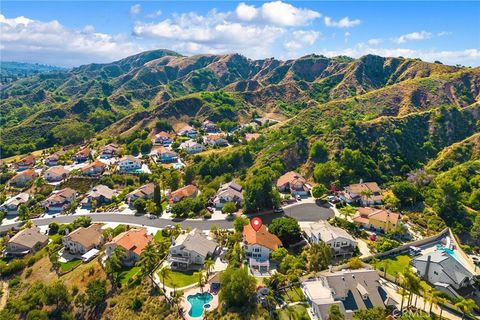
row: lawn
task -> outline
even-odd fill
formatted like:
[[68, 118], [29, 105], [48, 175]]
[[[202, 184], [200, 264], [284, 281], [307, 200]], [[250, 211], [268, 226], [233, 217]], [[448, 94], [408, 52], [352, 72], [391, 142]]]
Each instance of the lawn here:
[[309, 320], [310, 318], [308, 314], [305, 306], [301, 305], [293, 305], [295, 306], [290, 306], [284, 309], [279, 309], [274, 312], [276, 316], [275, 318], [281, 320]]
[[162, 230], [158, 230], [155, 235], [154, 238], [155, 241], [160, 242], [164, 239], [163, 235], [162, 234]]
[[82, 263], [82, 260], [78, 259], [74, 259], [65, 263], [60, 263], [60, 271], [63, 272], [67, 272], [73, 269]]
[[119, 276], [121, 284], [124, 285], [126, 285], [130, 279], [134, 276], [140, 271], [140, 267], [136, 266], [132, 266], [134, 267], [124, 267]]
[[297, 288], [291, 288], [286, 291], [287, 292], [282, 292], [281, 296], [284, 301], [289, 302], [296, 302], [305, 301], [305, 299], [304, 295], [302, 291], [299, 287], [295, 287]]
[[[165, 285], [171, 288], [175, 287], [178, 288], [184, 287], [195, 283], [198, 282], [198, 272], [188, 271], [183, 272], [177, 271], [173, 271], [173, 269], [170, 273], [170, 277], [166, 279], [165, 280]], [[159, 275], [161, 281], [163, 280]]]
[[403, 272], [410, 266], [410, 262], [411, 258], [407, 255], [399, 255], [392, 258], [383, 259], [375, 263], [374, 267], [379, 270], [385, 270], [385, 266], [386, 268], [387, 273], [395, 277], [398, 273]]

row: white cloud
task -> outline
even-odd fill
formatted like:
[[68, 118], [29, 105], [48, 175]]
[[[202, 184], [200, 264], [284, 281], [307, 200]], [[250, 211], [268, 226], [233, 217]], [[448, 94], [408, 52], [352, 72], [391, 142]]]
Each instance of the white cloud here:
[[283, 46], [286, 50], [290, 51], [299, 50], [309, 46], [313, 45], [320, 36], [320, 32], [315, 31], [311, 30], [300, 30], [292, 33], [290, 39], [284, 42]]
[[136, 4], [131, 6], [129, 11], [131, 15], [138, 15], [141, 11], [141, 6], [140, 4]]
[[423, 30], [419, 32], [414, 32], [402, 35], [398, 37], [393, 39], [394, 43], [401, 44], [410, 41], [416, 41], [428, 39], [432, 37], [432, 33]]
[[267, 22], [277, 25], [282, 26], [300, 26], [309, 24], [313, 20], [322, 16], [320, 13], [315, 11], [303, 8], [297, 8], [290, 4], [285, 3], [281, 1], [272, 2], [264, 3], [261, 8], [262, 14], [263, 19]]
[[161, 10], [157, 10], [151, 13], [146, 15], [147, 18], [155, 18], [161, 16], [162, 12]]
[[378, 45], [382, 43], [383, 41], [383, 39], [377, 38], [373, 38], [371, 39], [370, 39], [366, 42], [370, 45]]
[[404, 48], [380, 48], [368, 46], [367, 44], [359, 43], [353, 47], [339, 50], [322, 50], [320, 53], [330, 57], [335, 56], [344, 55], [356, 58], [369, 54], [379, 55], [385, 57], [397, 57], [402, 56], [408, 58], [419, 58], [425, 61], [432, 62], [438, 60], [447, 64], [455, 64], [459, 63], [467, 65], [478, 65], [480, 61], [480, 50], [474, 48], [462, 50], [451, 50], [453, 51], [446, 50], [442, 51], [428, 50], [419, 50]]
[[328, 27], [347, 28], [353, 27], [358, 25], [362, 22], [358, 19], [351, 20], [348, 16], [341, 19], [337, 21], [334, 21], [331, 17], [325, 16], [324, 19], [325, 25]]
[[236, 14], [239, 19], [245, 21], [250, 21], [257, 17], [258, 13], [258, 10], [252, 5], [248, 5], [242, 2], [237, 6], [236, 10]]
[[93, 26], [85, 26], [83, 30], [77, 30], [66, 28], [56, 20], [45, 22], [34, 20], [24, 17], [8, 18], [0, 14], [0, 39], [2, 55], [2, 59], [19, 61], [48, 63], [56, 65], [71, 66], [92, 62], [105, 62], [124, 57], [142, 50], [125, 35], [113, 35], [96, 32]]
[[273, 43], [287, 31], [277, 26], [267, 25], [246, 24], [229, 20], [229, 14], [215, 11], [211, 11], [205, 16], [199, 15], [195, 13], [186, 13], [174, 16], [170, 19], [166, 19], [157, 23], [151, 23], [137, 22], [133, 28], [133, 32], [136, 36], [155, 40], [160, 42], [162, 47], [173, 48], [180, 48], [187, 53], [208, 53], [237, 52], [249, 54], [255, 53], [259, 56], [265, 54], [262, 50], [268, 51]]

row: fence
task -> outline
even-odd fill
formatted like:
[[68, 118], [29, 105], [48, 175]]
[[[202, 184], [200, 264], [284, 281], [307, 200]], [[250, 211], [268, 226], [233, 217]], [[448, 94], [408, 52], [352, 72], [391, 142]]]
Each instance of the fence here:
[[[429, 243], [436, 242], [445, 237], [452, 234], [449, 228], [446, 228], [436, 235], [432, 236], [419, 240], [414, 241], [397, 247], [388, 251], [361, 258], [362, 261], [367, 262], [374, 258], [380, 258], [385, 257], [404, 252], [404, 251], [408, 251], [411, 246], [415, 246], [419, 247]], [[458, 243], [457, 246], [459, 248]]]

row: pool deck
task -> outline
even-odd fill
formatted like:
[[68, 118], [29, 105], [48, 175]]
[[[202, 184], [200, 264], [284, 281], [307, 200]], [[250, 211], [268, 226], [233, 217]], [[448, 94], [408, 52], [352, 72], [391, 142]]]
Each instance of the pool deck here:
[[[203, 319], [203, 316], [199, 317], [192, 317], [188, 314], [191, 307], [191, 303], [186, 300], [189, 295], [193, 295], [197, 293], [201, 293], [201, 292], [200, 288], [193, 288], [185, 291], [181, 301], [180, 305], [183, 309], [185, 311], [184, 315], [185, 319], [190, 320], [196, 320]], [[212, 294], [213, 298], [213, 300], [209, 302], [210, 306], [211, 307], [207, 310], [212, 310], [218, 307], [219, 301], [218, 293], [216, 294]], [[204, 288], [203, 292], [209, 292], [210, 284], [207, 284]]]

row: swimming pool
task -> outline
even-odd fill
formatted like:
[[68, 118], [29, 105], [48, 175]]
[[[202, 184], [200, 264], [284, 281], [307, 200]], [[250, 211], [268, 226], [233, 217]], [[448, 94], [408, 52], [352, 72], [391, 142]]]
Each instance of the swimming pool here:
[[209, 302], [213, 300], [213, 295], [207, 292], [203, 292], [205, 293], [198, 293], [194, 295], [188, 295], [187, 297], [187, 301], [191, 303], [191, 307], [188, 314], [192, 317], [198, 317], [202, 316], [204, 309], [204, 305], [206, 308], [208, 304], [209, 307]]
[[459, 257], [457, 255], [454, 251], [448, 248], [446, 248], [442, 245], [437, 245], [437, 249], [443, 251], [447, 253], [455, 259], [462, 264], [463, 264]]

